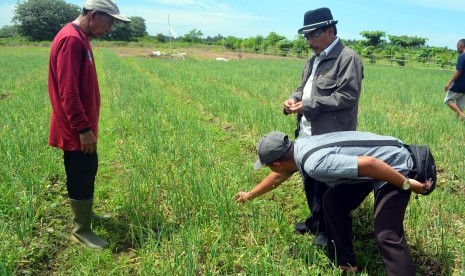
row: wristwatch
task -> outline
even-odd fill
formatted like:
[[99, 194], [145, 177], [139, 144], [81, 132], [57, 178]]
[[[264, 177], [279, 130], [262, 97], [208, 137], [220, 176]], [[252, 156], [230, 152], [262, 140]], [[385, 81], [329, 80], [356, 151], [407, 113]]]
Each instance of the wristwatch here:
[[404, 183], [403, 182], [401, 189], [407, 191], [405, 190], [409, 190], [411, 185], [409, 177], [408, 179], [407, 177]]

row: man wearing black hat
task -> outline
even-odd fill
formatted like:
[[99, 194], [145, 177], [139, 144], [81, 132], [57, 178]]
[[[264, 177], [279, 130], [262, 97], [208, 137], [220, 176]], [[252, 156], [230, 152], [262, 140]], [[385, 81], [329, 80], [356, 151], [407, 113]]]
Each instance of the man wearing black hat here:
[[[253, 168], [258, 169], [264, 166], [279, 174], [291, 175], [298, 171], [313, 178], [326, 183], [330, 186], [323, 198], [328, 233], [331, 241], [328, 245], [329, 257], [343, 270], [354, 272], [358, 270], [352, 239], [352, 219], [350, 212], [359, 206], [372, 189], [375, 188], [374, 217], [374, 228], [379, 250], [389, 275], [415, 275], [415, 269], [404, 234], [403, 222], [406, 208], [412, 191], [418, 194], [427, 194], [435, 188], [436, 180], [431, 179], [423, 183], [407, 177], [414, 165], [409, 151], [400, 140], [394, 137], [377, 135], [372, 133], [355, 131], [343, 131], [309, 136], [290, 141], [287, 135], [280, 132], [272, 132], [265, 135], [257, 144], [258, 158]], [[259, 196], [278, 187], [270, 183], [260, 183], [248, 192], [241, 191], [235, 195], [235, 199], [241, 203]], [[391, 141], [390, 145], [376, 146], [365, 146], [368, 141]], [[345, 143], [348, 146], [338, 146]]]
[[[298, 34], [303, 34], [313, 51], [312, 55], [305, 65], [302, 75], [302, 83], [284, 103], [284, 113], [288, 115], [293, 113], [297, 114], [297, 129], [295, 134], [298, 138], [338, 131], [347, 131], [356, 129], [359, 98], [363, 76], [363, 65], [361, 59], [352, 49], [345, 47], [337, 36], [337, 30], [336, 25], [338, 21], [333, 19], [331, 12], [328, 8], [320, 8], [304, 13], [304, 26], [298, 30]], [[311, 216], [304, 222], [296, 223], [295, 230], [300, 233], [314, 232], [316, 245], [325, 246], [327, 242], [324, 218], [321, 202], [323, 195], [327, 188], [325, 184], [304, 176], [303, 180], [308, 206], [311, 211]], [[291, 176], [273, 172], [261, 182], [278, 185]]]
[[102, 218], [94, 216], [92, 211], [93, 207], [94, 183], [98, 168], [97, 144], [100, 103], [100, 95], [93, 53], [89, 38], [92, 37], [97, 38], [111, 31], [113, 23], [117, 20], [124, 22], [130, 22], [129, 18], [121, 14], [116, 4], [111, 0], [87, 0], [83, 6], [82, 13], [72, 22], [64, 26], [58, 33], [54, 39], [50, 53], [48, 87], [52, 111], [50, 123], [49, 145], [63, 150], [64, 164], [67, 178], [66, 182], [73, 218], [74, 228], [71, 235], [71, 239], [94, 249], [102, 249], [108, 246], [108, 242], [96, 235], [91, 228], [91, 219]]

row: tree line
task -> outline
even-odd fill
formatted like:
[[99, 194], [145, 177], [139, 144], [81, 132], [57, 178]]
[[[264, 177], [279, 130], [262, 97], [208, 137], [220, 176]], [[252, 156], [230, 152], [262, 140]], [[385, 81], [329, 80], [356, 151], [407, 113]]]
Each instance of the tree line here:
[[[51, 41], [58, 32], [63, 26], [77, 18], [83, 9], [76, 5], [68, 3], [63, 0], [27, 0], [20, 1], [16, 4], [12, 21], [13, 25], [7, 25], [0, 28], [0, 38], [9, 37], [23, 37], [31, 41]], [[118, 21], [113, 25], [112, 32], [100, 38], [104, 40], [133, 41], [138, 40], [136, 39], [147, 35], [145, 21], [142, 17], [132, 16], [129, 25]]]
[[[254, 37], [242, 38], [218, 35], [213, 37], [205, 37], [200, 30], [194, 29], [182, 36], [174, 37], [160, 33], [154, 36], [149, 36], [146, 30], [145, 18], [132, 15], [130, 24], [118, 22], [114, 24], [112, 32], [99, 39], [118, 41], [146, 41], [162, 43], [173, 42], [181, 42], [191, 44], [198, 44], [219, 45], [233, 51], [287, 56], [308, 57], [311, 51], [302, 35], [297, 35], [291, 40], [272, 31], [266, 36], [258, 35]], [[30, 41], [51, 41], [59, 30], [66, 24], [74, 20], [82, 10], [79, 6], [68, 3], [63, 0], [24, 0], [18, 2], [14, 9], [13, 25], [3, 26], [0, 30], [0, 37], [23, 37]], [[434, 47], [426, 46], [427, 38], [402, 35], [388, 35], [383, 31], [363, 31], [359, 34], [365, 39], [359, 40], [344, 40], [344, 43], [352, 48], [362, 56], [369, 58], [370, 62], [376, 62], [382, 57], [388, 57], [402, 65], [407, 60], [413, 58], [425, 62], [429, 59], [434, 58], [442, 65], [451, 65], [456, 56], [456, 52], [445, 47]]]

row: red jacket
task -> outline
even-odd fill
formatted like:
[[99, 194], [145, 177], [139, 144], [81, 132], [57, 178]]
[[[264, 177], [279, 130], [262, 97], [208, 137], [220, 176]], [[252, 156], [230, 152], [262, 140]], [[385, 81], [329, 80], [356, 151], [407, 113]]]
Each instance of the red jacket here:
[[68, 151], [81, 150], [79, 134], [86, 130], [91, 129], [96, 137], [98, 137], [98, 126], [100, 103], [100, 95], [97, 76], [94, 61], [92, 49], [88, 38], [84, 32], [75, 24], [69, 23], [60, 30], [53, 41], [50, 54], [48, 87], [52, 110], [50, 125], [49, 145]]

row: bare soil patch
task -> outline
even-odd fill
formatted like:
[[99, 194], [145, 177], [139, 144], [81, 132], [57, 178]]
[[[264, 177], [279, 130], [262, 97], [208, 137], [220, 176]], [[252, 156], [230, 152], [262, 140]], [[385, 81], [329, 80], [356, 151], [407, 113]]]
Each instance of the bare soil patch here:
[[294, 57], [289, 57], [269, 55], [250, 53], [245, 53], [229, 51], [216, 48], [212, 49], [206, 48], [185, 48], [169, 50], [163, 49], [155, 49], [147, 47], [112, 47], [113, 51], [120, 56], [124, 57], [129, 56], [138, 56], [151, 57], [152, 53], [156, 51], [160, 51], [165, 53], [169, 55], [170, 53], [174, 54], [185, 53], [185, 58], [194, 58], [209, 59], [224, 58], [228, 60], [251, 59], [290, 59], [288, 58], [297, 59]]

